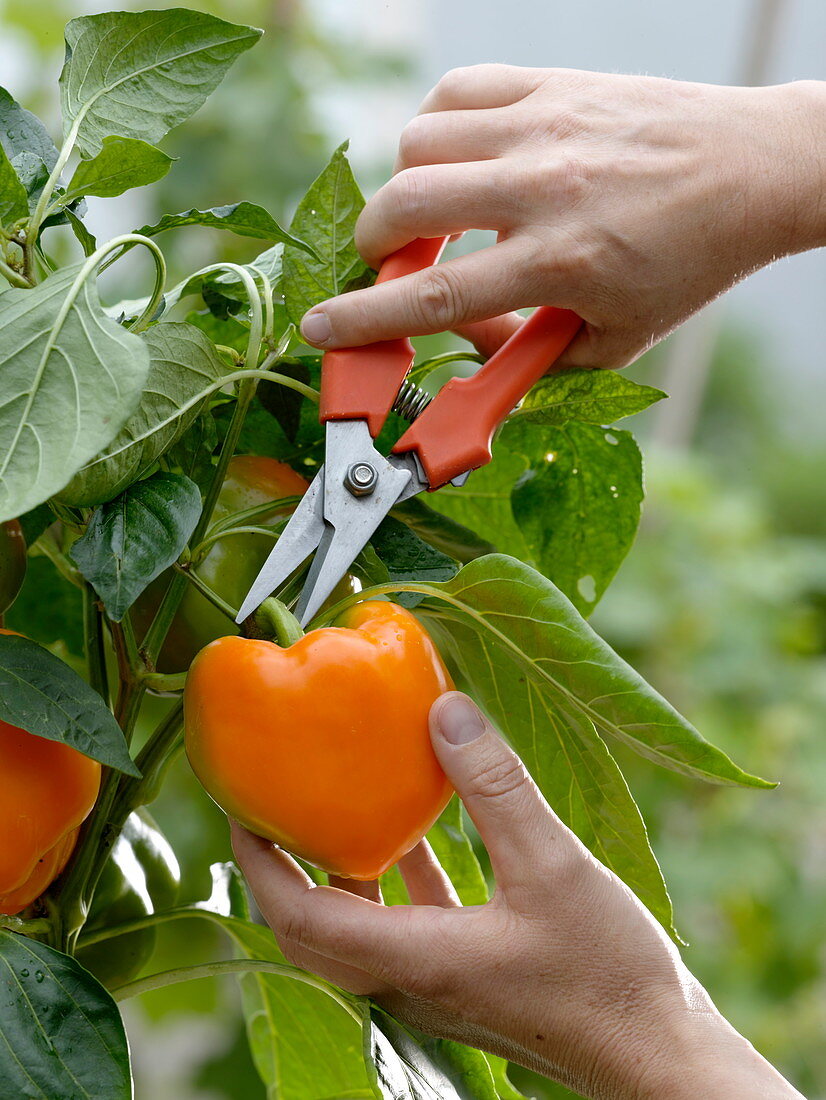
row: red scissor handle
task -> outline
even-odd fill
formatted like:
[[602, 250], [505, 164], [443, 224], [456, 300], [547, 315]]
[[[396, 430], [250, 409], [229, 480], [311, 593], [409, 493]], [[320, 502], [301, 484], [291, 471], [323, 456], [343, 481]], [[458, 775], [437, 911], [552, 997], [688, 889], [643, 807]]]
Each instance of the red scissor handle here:
[[[329, 420], [366, 419], [371, 435], [376, 437], [381, 429], [413, 361], [414, 350], [408, 338], [400, 338], [367, 345], [333, 350], [323, 354], [319, 419], [324, 423]], [[377, 279], [377, 283], [414, 273], [436, 263], [447, 241], [446, 237], [415, 240], [391, 255], [382, 263]]]
[[582, 320], [574, 311], [552, 307], [539, 307], [473, 377], [451, 379], [392, 448], [394, 453], [417, 452], [432, 489], [438, 488], [466, 471], [476, 469], [490, 461], [493, 434], [498, 426], [562, 353], [582, 326]]
[[[541, 306], [473, 377], [450, 380], [394, 446], [394, 454], [416, 450], [433, 489], [491, 460], [491, 440], [496, 428], [560, 356], [582, 325], [581, 317], [569, 310]], [[403, 338], [357, 347], [329, 351], [323, 356], [320, 410], [320, 420], [365, 419], [372, 435], [377, 437], [412, 363], [415, 351], [407, 338]], [[387, 258], [381, 266], [377, 283], [419, 271], [437, 262], [448, 238], [417, 239]]]

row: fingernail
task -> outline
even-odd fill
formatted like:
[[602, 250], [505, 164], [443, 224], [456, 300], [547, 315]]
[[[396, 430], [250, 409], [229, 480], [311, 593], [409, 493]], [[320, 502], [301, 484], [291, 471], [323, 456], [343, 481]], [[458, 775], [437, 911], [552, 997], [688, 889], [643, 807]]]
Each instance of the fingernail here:
[[444, 739], [454, 745], [466, 744], [476, 739], [484, 732], [485, 726], [483, 717], [477, 707], [465, 696], [458, 694], [449, 697], [442, 705], [437, 713], [437, 722]]
[[329, 341], [331, 334], [331, 327], [329, 319], [326, 313], [322, 311], [311, 311], [304, 316], [301, 323], [301, 333], [308, 342], [315, 345], [321, 345]]

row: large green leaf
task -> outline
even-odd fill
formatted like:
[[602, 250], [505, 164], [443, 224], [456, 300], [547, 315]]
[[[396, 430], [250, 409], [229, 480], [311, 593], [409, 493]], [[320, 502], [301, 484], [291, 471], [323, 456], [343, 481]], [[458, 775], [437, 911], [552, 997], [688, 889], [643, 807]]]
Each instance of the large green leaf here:
[[192, 533], [201, 512], [201, 497], [197, 486], [186, 476], [168, 473], [158, 473], [143, 481], [137, 482], [112, 501], [96, 509], [84, 534], [72, 547], [71, 556], [84, 576], [96, 590], [112, 620], [119, 621], [150, 582], [177, 559]]
[[367, 277], [369, 271], [356, 250], [353, 238], [355, 223], [365, 202], [346, 158], [346, 141], [334, 153], [330, 162], [310, 187], [300, 203], [290, 227], [290, 231], [311, 247], [317, 255], [311, 256], [292, 247], [285, 248], [283, 263], [285, 304], [290, 318], [297, 326], [306, 311], [319, 302], [345, 291], [350, 285]]
[[75, 129], [80, 150], [86, 157], [99, 153], [104, 138], [114, 134], [156, 143], [173, 127], [192, 115], [218, 85], [237, 56], [255, 44], [262, 31], [249, 27], [239, 26], [201, 12], [174, 8], [160, 11], [112, 12], [75, 18], [65, 28], [66, 56], [60, 82], [65, 136]]
[[110, 994], [74, 959], [36, 941], [0, 929], [0, 999], [4, 1008], [0, 1016], [0, 1076], [3, 1096], [17, 1100], [51, 1100], [58, 1097], [73, 1100], [131, 1100], [133, 1094], [127, 1040], [120, 1014]]
[[0, 145], [0, 226], [11, 226], [14, 222], [26, 217], [29, 211], [26, 191], [17, 174], [2, 145]]
[[4, 149], [27, 193], [29, 209], [34, 210], [45, 182], [57, 161], [58, 153], [45, 126], [37, 116], [20, 106], [5, 89], [0, 88], [0, 144]]
[[[520, 434], [520, 444], [533, 447], [529, 468], [516, 483], [511, 496], [511, 510], [524, 538], [530, 560], [569, 597], [582, 615], [589, 615], [603, 594], [632, 545], [639, 523], [643, 492], [641, 455], [632, 435], [626, 431], [573, 422], [559, 428], [533, 426]], [[510, 444], [509, 426], [503, 434], [503, 442]]]
[[211, 387], [227, 373], [227, 366], [217, 353], [214, 346], [200, 330], [184, 322], [161, 322], [151, 327], [143, 336], [150, 355], [150, 368], [141, 404], [103, 453], [81, 469], [61, 494], [62, 501], [77, 506], [89, 506], [108, 501], [149, 470], [153, 463], [181, 438], [200, 413]]
[[576, 421], [594, 424], [608, 424], [641, 411], [667, 396], [662, 391], [635, 382], [623, 374], [609, 370], [591, 370], [573, 370], [547, 375], [528, 394], [518, 408], [508, 419], [509, 429], [528, 424], [554, 426], [561, 426], [571, 421]]
[[238, 235], [288, 244], [301, 251], [311, 252], [310, 248], [301, 240], [284, 230], [262, 206], [245, 201], [204, 210], [193, 209], [177, 214], [164, 214], [156, 224], [142, 226], [137, 232], [152, 237], [168, 230], [191, 225], [197, 225], [232, 231]]
[[[653, 762], [686, 775], [713, 782], [765, 788], [775, 785], [746, 773], [710, 743], [592, 630], [567, 598], [549, 580], [522, 562], [500, 554], [470, 561], [451, 581], [427, 586], [433, 595], [417, 610], [436, 617], [436, 622], [464, 640], [471, 632], [483, 635], [494, 649], [489, 675], [494, 683], [499, 660], [516, 663], [524, 680], [546, 697], [553, 708], [593, 722], [600, 732], [619, 740]], [[497, 708], [506, 706], [504, 695]]]
[[585, 845], [608, 867], [627, 883], [669, 932], [674, 934], [672, 905], [658, 864], [650, 846], [643, 819], [619, 768], [593, 724], [570, 708], [563, 713], [553, 704], [550, 694], [525, 675], [521, 664], [503, 653], [484, 632], [478, 633], [472, 626], [453, 621], [438, 624], [437, 637], [443, 652], [451, 658], [467, 688], [492, 717], [518, 753], [551, 806]]
[[80, 265], [70, 266], [52, 275], [31, 290], [7, 289], [0, 291], [0, 329], [3, 333], [0, 363], [0, 520], [14, 517], [44, 501], [64, 487], [78, 469], [108, 445], [138, 403], [149, 370], [149, 354], [145, 342], [107, 318], [100, 307], [93, 277], [76, 285]]
[[[251, 972], [240, 979], [250, 1046], [255, 1064], [272, 1100], [342, 1100], [373, 1097], [362, 1052], [360, 1028], [353, 1018], [325, 992], [289, 977]], [[281, 963], [285, 961], [269, 929], [233, 918], [223, 918], [221, 923], [247, 957]]]
[[166, 175], [174, 159], [147, 142], [134, 138], [110, 136], [103, 139], [101, 151], [93, 158], [80, 161], [65, 191], [60, 197], [62, 202], [69, 202], [81, 196], [115, 197], [132, 188], [151, 184]]

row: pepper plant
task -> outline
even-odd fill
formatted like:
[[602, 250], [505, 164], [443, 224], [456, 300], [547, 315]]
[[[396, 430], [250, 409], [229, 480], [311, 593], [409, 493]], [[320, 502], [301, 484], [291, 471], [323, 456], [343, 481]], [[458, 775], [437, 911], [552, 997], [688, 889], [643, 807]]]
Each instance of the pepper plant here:
[[[353, 231], [363, 200], [341, 145], [299, 204], [288, 230], [250, 201], [173, 213], [99, 244], [84, 221], [87, 196], [111, 197], [162, 178], [173, 160], [155, 144], [198, 109], [260, 32], [190, 10], [168, 10], [86, 16], [69, 22], [60, 88], [64, 133], [57, 145], [41, 122], [0, 88], [0, 272], [8, 284], [0, 294], [0, 522], [20, 519], [31, 559], [46, 565], [57, 608], [77, 591], [84, 660], [12, 634], [0, 635], [0, 719], [31, 734], [70, 745], [103, 764], [101, 790], [65, 869], [46, 893], [20, 914], [0, 917], [0, 1092], [3, 1096], [124, 1098], [133, 1095], [129, 1054], [117, 1002], [168, 984], [231, 972], [239, 978], [254, 1061], [271, 1097], [317, 1100], [322, 1097], [516, 1097], [503, 1062], [478, 1051], [410, 1032], [370, 1003], [285, 963], [268, 929], [251, 919], [242, 882], [232, 864], [214, 866], [212, 895], [196, 905], [174, 903], [174, 857], [146, 813], [181, 746], [183, 672], [165, 669], [158, 658], [188, 590], [195, 588], [235, 633], [235, 608], [198, 573], [211, 548], [249, 535], [272, 544], [298, 497], [290, 494], [231, 511], [216, 507], [233, 455], [250, 453], [278, 460], [309, 479], [322, 462], [323, 431], [316, 418], [321, 360], [296, 334], [302, 314], [314, 303], [373, 279], [354, 247]], [[643, 494], [641, 456], [631, 433], [613, 425], [665, 396], [615, 373], [577, 370], [543, 379], [502, 426], [491, 463], [461, 489], [447, 488], [397, 507], [352, 567], [361, 587], [315, 619], [316, 627], [359, 598], [388, 596], [414, 610], [434, 636], [458, 683], [484, 707], [521, 756], [550, 803], [590, 849], [628, 884], [674, 937], [672, 905], [637, 806], [610, 748], [620, 742], [657, 765], [703, 781], [765, 788], [709, 743], [591, 629], [586, 621], [634, 540]], [[267, 247], [248, 264], [215, 262], [170, 286], [159, 236], [197, 225], [263, 241]], [[236, 957], [158, 973], [151, 964], [152, 936], [160, 922], [211, 921], [224, 930]], [[455, 798], [428, 836], [465, 904], [485, 903], [489, 892]], [[97, 276], [135, 248], [149, 253], [155, 278], [145, 298], [102, 305]], [[50, 256], [49, 229], [60, 224], [75, 234], [77, 260], [59, 267]], [[425, 386], [454, 360], [479, 361], [467, 349], [416, 363], [414, 377]], [[143, 902], [135, 903], [121, 873], [132, 860], [143, 868]], [[398, 874], [383, 883], [388, 904], [408, 901]], [[289, 605], [298, 591], [295, 580], [275, 595]], [[146, 615], [146, 592], [153, 583], [159, 594]], [[129, 966], [110, 966], [107, 947]], [[387, 441], [403, 426], [391, 415]]]

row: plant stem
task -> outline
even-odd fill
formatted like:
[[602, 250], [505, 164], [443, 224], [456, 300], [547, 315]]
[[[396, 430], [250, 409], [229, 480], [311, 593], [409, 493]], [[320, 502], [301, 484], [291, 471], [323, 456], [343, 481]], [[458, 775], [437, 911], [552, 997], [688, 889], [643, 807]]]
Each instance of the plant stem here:
[[216, 542], [235, 535], [252, 534], [260, 535], [277, 540], [280, 536], [281, 530], [273, 528], [260, 526], [243, 526], [237, 527], [233, 526], [223, 529], [213, 528], [209, 535], [196, 547], [192, 550], [189, 565], [192, 567], [196, 566], [207, 556], [206, 552]]
[[34, 284], [22, 274], [16, 271], [4, 261], [0, 259], [0, 272], [7, 280], [14, 287], [29, 289]]
[[176, 572], [184, 575], [187, 581], [191, 584], [214, 606], [231, 620], [234, 625], [237, 611], [228, 604], [189, 567], [175, 563], [173, 568]]
[[[190, 545], [198, 545], [203, 539], [209, 527], [213, 511], [225, 478], [229, 462], [235, 450], [247, 412], [254, 397], [257, 379], [246, 379], [240, 386], [235, 408], [206, 495], [201, 515], [190, 540]], [[148, 663], [153, 667], [184, 594], [187, 582], [193, 578], [194, 574], [188, 577], [180, 571], [176, 571], [144, 639], [143, 647]]]
[[149, 991], [185, 981], [227, 974], [259, 973], [272, 974], [300, 981], [326, 993], [334, 1000], [360, 1025], [363, 1019], [353, 1002], [333, 986], [309, 973], [292, 966], [263, 960], [240, 959], [218, 961], [211, 963], [183, 967], [153, 974], [121, 986], [111, 992], [115, 1000], [120, 1001]]
[[84, 648], [90, 685], [100, 695], [107, 707], [110, 701], [109, 688], [105, 656], [105, 640], [101, 608], [96, 594], [89, 583], [83, 585], [83, 622]]

